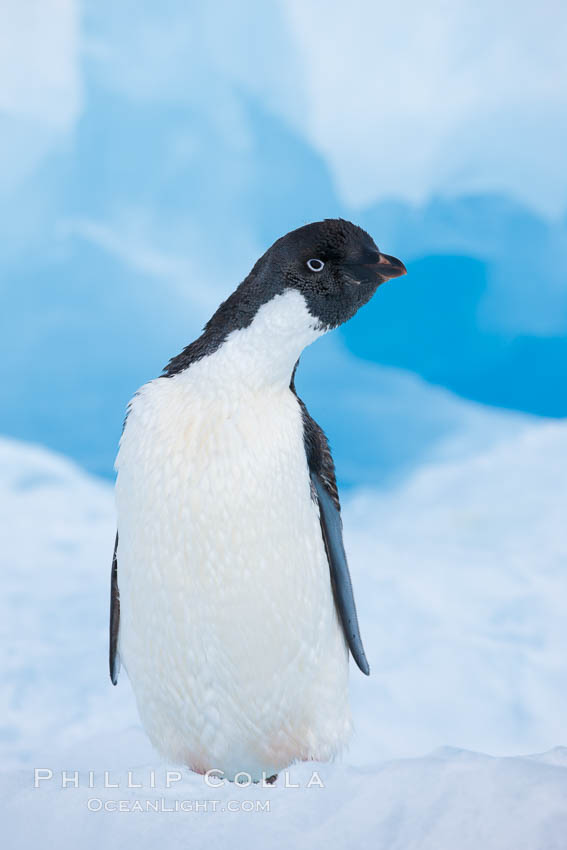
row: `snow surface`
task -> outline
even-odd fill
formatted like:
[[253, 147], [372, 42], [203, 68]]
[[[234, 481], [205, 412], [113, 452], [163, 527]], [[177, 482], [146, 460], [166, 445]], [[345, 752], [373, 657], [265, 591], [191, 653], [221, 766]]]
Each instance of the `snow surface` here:
[[[165, 766], [159, 764], [138, 724], [134, 701], [125, 675], [113, 689], [106, 677], [108, 578], [114, 531], [112, 490], [68, 461], [40, 448], [9, 440], [0, 440], [0, 517], [4, 587], [0, 610], [5, 650], [1, 681], [3, 758], [1, 779], [10, 847], [29, 847], [49, 836], [61, 846], [151, 847], [164, 838], [192, 847], [225, 840], [238, 846], [315, 846], [458, 850], [470, 848], [563, 848], [567, 843], [567, 751], [559, 746], [567, 740], [567, 595], [564, 588], [567, 554], [565, 529], [567, 430], [565, 423], [536, 423], [460, 460], [451, 456], [420, 469], [389, 491], [352, 491], [344, 505], [345, 534], [365, 644], [373, 672], [369, 680], [352, 670], [352, 704], [357, 733], [344, 760], [333, 765], [296, 765], [288, 776], [300, 789], [286, 788], [283, 776], [274, 788], [206, 788], [202, 778], [183, 772], [182, 780], [164, 789]], [[229, 800], [270, 800], [271, 811], [145, 812], [88, 812], [89, 800], [166, 800], [220, 800], [226, 810]], [[81, 788], [60, 788], [62, 770], [80, 771]], [[33, 768], [53, 769], [53, 779], [33, 788]], [[315, 767], [325, 787], [305, 787]], [[121, 788], [102, 788], [104, 769]], [[127, 770], [143, 789], [127, 789]], [[94, 788], [87, 788], [87, 770], [95, 770]], [[156, 789], [149, 788], [149, 769], [156, 770]], [[538, 757], [521, 754], [548, 750]]]
[[[227, 847], [310, 848], [399, 850], [563, 850], [567, 833], [567, 750], [559, 748], [545, 755], [519, 758], [499, 758], [443, 747], [427, 756], [374, 765], [366, 770], [336, 765], [319, 770], [322, 783], [306, 787], [312, 776], [312, 768], [304, 764], [294, 769], [286, 788], [281, 778], [273, 788], [235, 787], [207, 788], [200, 776], [184, 774], [167, 789], [164, 769], [155, 765], [155, 789], [128, 789], [127, 770], [109, 772], [109, 781], [121, 787], [117, 789], [88, 788], [88, 775], [80, 774], [78, 789], [71, 786], [62, 791], [60, 773], [35, 788], [29, 773], [12, 774], [2, 782], [3, 799], [8, 801], [10, 821], [7, 839], [12, 850], [43, 845], [46, 835], [60, 847], [91, 848], [153, 848], [166, 841], [170, 847]], [[151, 766], [147, 764], [132, 772], [130, 784], [149, 782]], [[101, 801], [124, 801], [125, 811], [88, 811], [101, 805]], [[135, 811], [135, 800], [156, 802], [162, 811]], [[174, 811], [176, 805], [200, 802], [201, 811]], [[249, 810], [257, 801], [270, 809]], [[218, 801], [215, 812], [210, 801]]]

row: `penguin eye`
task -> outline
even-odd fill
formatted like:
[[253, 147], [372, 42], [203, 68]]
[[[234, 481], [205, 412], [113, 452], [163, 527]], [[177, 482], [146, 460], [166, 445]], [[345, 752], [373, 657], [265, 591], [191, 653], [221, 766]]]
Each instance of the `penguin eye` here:
[[307, 260], [306, 264], [309, 269], [314, 272], [321, 272], [324, 267], [325, 263], [319, 259], [314, 258]]

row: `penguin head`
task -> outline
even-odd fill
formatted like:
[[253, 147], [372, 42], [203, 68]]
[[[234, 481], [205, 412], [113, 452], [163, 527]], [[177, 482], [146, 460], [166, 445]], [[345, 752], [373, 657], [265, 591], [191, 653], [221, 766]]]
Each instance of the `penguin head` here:
[[406, 269], [402, 262], [394, 257], [381, 253], [371, 236], [361, 228], [344, 219], [329, 219], [306, 225], [289, 233], [275, 242], [258, 263], [257, 274], [261, 276], [277, 277], [284, 282], [284, 287], [298, 290], [304, 297], [309, 311], [318, 321], [320, 328], [326, 330], [334, 328], [350, 319], [374, 294], [379, 285], [387, 280], [406, 274]]
[[[347, 321], [371, 298], [380, 284], [389, 279], [406, 274], [402, 261], [381, 252], [367, 232], [350, 222], [340, 219], [328, 219], [300, 227], [277, 240], [256, 263], [248, 276], [220, 306], [205, 326], [203, 334], [169, 362], [164, 370], [164, 376], [171, 376], [185, 370], [193, 363], [217, 350], [232, 333], [249, 328], [264, 308], [275, 305], [275, 312], [287, 305], [287, 312], [274, 319], [275, 325], [263, 324], [262, 345], [277, 347], [281, 344], [270, 331], [277, 325], [287, 340], [297, 333], [297, 345], [293, 355], [296, 360], [303, 347], [319, 335]], [[290, 301], [284, 296], [297, 292], [302, 298], [293, 300], [294, 308], [289, 310]], [[301, 300], [301, 308], [297, 309], [297, 300]]]

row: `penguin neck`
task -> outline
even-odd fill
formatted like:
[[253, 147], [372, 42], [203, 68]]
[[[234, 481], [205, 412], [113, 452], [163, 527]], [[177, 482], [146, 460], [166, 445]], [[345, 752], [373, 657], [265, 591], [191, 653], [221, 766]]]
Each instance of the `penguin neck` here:
[[316, 318], [309, 312], [304, 297], [296, 290], [287, 290], [259, 307], [248, 327], [230, 331], [222, 343], [215, 351], [201, 359], [187, 370], [187, 377], [196, 379], [212, 394], [220, 392], [239, 395], [247, 391], [255, 392], [272, 389], [277, 390], [289, 388], [294, 368], [303, 350], [325, 332]]

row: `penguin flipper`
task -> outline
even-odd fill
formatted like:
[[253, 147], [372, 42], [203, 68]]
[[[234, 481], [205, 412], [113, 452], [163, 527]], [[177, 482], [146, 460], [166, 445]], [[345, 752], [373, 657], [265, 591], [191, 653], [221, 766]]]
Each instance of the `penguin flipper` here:
[[343, 543], [339, 498], [333, 461], [326, 436], [320, 427], [310, 415], [304, 403], [297, 394], [294, 382], [298, 361], [295, 366], [290, 384], [290, 389], [296, 397], [301, 409], [304, 429], [304, 442], [313, 495], [318, 503], [322, 535], [329, 564], [331, 582], [336, 606], [341, 622], [346, 640], [353, 658], [360, 669], [365, 675], [369, 675], [370, 669], [364, 650], [358, 623], [352, 585]]
[[365, 675], [369, 675], [370, 669], [365, 653], [360, 633], [352, 585], [343, 543], [341, 515], [332, 497], [319, 475], [312, 470], [310, 476], [319, 504], [321, 528], [330, 568], [331, 580], [335, 601], [347, 643], [357, 666]]
[[110, 622], [109, 637], [109, 667], [110, 677], [113, 685], [117, 684], [118, 675], [120, 670], [120, 657], [117, 650], [120, 618], [120, 602], [118, 584], [118, 567], [117, 560], [118, 532], [116, 535], [111, 572]]

